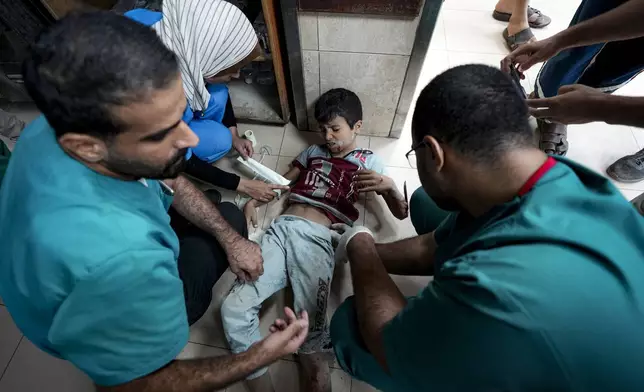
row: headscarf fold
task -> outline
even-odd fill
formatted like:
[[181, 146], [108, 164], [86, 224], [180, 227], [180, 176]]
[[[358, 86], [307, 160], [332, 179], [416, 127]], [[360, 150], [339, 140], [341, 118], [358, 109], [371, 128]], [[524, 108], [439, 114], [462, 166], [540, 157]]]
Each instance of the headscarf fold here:
[[153, 26], [163, 43], [176, 54], [179, 65], [186, 97], [191, 108], [196, 111], [203, 111], [208, 105], [210, 97], [205, 85], [204, 78], [211, 77], [241, 61], [251, 54], [258, 41], [255, 31], [251, 23], [239, 8], [225, 1], [219, 0], [164, 0], [162, 8], [163, 18]]

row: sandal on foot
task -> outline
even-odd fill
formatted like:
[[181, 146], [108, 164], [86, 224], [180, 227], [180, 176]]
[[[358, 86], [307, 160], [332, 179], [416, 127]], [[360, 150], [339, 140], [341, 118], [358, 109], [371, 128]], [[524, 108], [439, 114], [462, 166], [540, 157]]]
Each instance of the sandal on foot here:
[[512, 51], [516, 50], [519, 46], [536, 40], [536, 39], [530, 28], [525, 29], [513, 35], [509, 35], [507, 27], [503, 32], [502, 35], [508, 48]]
[[629, 183], [635, 183], [644, 180], [644, 149], [634, 154], [623, 157], [608, 167], [607, 174], [613, 179], [620, 182]]
[[[543, 28], [547, 26], [551, 23], [551, 18], [543, 14], [540, 10], [528, 6], [528, 23], [531, 28]], [[512, 14], [498, 11], [494, 10], [493, 14], [493, 18], [500, 21], [505, 22], [509, 22]]]
[[567, 126], [563, 124], [549, 122], [539, 119], [537, 119], [539, 134], [539, 148], [546, 153], [552, 155], [565, 156], [568, 150], [567, 131]]

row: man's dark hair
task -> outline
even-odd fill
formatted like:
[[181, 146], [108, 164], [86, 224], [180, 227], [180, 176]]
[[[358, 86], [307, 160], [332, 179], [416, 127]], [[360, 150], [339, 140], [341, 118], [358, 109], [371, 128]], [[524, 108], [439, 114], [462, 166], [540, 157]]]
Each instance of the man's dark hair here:
[[448, 145], [460, 153], [477, 161], [491, 163], [503, 153], [515, 148], [525, 147], [533, 144], [533, 133], [529, 125], [527, 105], [510, 78], [498, 69], [483, 65], [474, 64], [456, 67], [444, 72], [431, 81], [422, 91], [417, 101], [412, 121], [412, 133], [415, 143], [420, 142], [425, 135], [431, 135], [439, 141]]
[[317, 101], [315, 105], [315, 117], [317, 122], [321, 124], [328, 123], [337, 117], [343, 117], [352, 129], [358, 121], [362, 120], [362, 106], [359, 98], [354, 92], [341, 88], [336, 88], [328, 91], [321, 96]]
[[68, 15], [43, 32], [36, 40], [23, 66], [24, 83], [32, 99], [54, 129], [58, 137], [68, 132], [83, 133], [105, 138], [112, 136], [123, 130], [123, 125], [112, 115], [111, 108], [146, 99], [148, 93], [156, 89], [167, 87], [178, 75], [178, 66], [174, 54], [165, 47], [152, 29], [120, 15], [105, 11], [77, 13]]

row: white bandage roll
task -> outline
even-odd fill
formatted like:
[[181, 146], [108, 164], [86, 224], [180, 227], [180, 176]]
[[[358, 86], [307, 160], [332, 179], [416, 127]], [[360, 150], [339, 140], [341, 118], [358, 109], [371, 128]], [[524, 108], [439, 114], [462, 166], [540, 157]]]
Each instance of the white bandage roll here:
[[246, 130], [243, 135], [243, 137], [250, 141], [251, 141], [253, 148], [255, 148], [257, 144], [257, 141], [255, 136], [252, 130]]

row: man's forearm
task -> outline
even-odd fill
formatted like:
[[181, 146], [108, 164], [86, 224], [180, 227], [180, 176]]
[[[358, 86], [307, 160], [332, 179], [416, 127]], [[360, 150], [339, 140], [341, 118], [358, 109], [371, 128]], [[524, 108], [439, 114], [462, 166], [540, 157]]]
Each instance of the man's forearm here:
[[561, 32], [553, 37], [560, 42], [563, 49], [621, 40], [625, 40], [644, 36], [644, 0], [631, 0], [609, 11], [571, 27]]
[[347, 251], [350, 262], [358, 322], [361, 335], [368, 349], [386, 371], [388, 370], [383, 342], [382, 331], [385, 325], [397, 315], [406, 306], [406, 300], [387, 272], [379, 257], [372, 237], [365, 234], [358, 234], [348, 246]]
[[239, 234], [235, 231], [221, 215], [217, 207], [198, 189], [185, 177], [179, 176], [173, 183], [175, 194], [173, 206], [181, 215], [201, 229], [213, 235], [218, 241], [225, 248], [241, 238]]
[[597, 120], [602, 121], [612, 124], [626, 125], [644, 128], [644, 97], [635, 97], [612, 95], [606, 94], [603, 98], [603, 116]]
[[430, 276], [434, 274], [433, 267], [434, 254], [436, 249], [436, 244], [432, 233], [422, 235], [390, 243], [375, 245], [378, 255], [389, 274], [404, 275]]
[[261, 355], [259, 351], [252, 348], [246, 352], [239, 354], [187, 360], [175, 360], [163, 368], [149, 375], [121, 385], [112, 387], [99, 387], [98, 392], [209, 392], [222, 389], [244, 378], [256, 370], [271, 363], [270, 358]]

